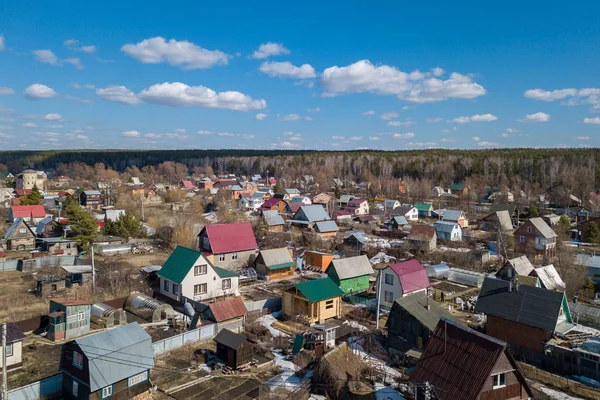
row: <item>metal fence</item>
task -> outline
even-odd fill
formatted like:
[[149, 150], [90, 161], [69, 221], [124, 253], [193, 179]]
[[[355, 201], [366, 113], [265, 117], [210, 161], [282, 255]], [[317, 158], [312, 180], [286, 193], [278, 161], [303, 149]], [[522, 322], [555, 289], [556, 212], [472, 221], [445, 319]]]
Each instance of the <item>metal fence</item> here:
[[8, 400], [30, 400], [58, 398], [62, 397], [63, 374], [60, 373], [22, 387], [21, 387], [8, 391]]
[[20, 260], [7, 260], [9, 261], [0, 262], [0, 271], [13, 271], [18, 269], [19, 261]]
[[217, 324], [211, 324], [171, 337], [153, 343], [154, 354], [155, 356], [181, 347], [187, 343], [197, 341], [212, 339], [217, 333]]
[[47, 256], [49, 257], [44, 257], [22, 260], [19, 261], [19, 265], [18, 269], [24, 272], [30, 272], [37, 269], [44, 267], [82, 265], [86, 263], [84, 261], [75, 256]]
[[271, 311], [280, 311], [282, 307], [281, 303], [282, 299], [281, 297], [273, 297], [268, 299], [262, 300], [252, 301], [248, 301], [244, 302], [244, 306], [245, 305], [248, 312], [257, 311], [261, 310], [265, 308]]

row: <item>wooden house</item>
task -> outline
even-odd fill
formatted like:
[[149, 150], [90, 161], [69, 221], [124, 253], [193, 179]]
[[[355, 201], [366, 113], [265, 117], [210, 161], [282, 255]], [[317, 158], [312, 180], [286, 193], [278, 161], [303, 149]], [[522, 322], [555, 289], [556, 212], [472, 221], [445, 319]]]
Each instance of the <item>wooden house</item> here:
[[7, 371], [22, 366], [22, 347], [25, 336], [20, 328], [15, 323], [7, 323], [6, 326], [7, 330], [6, 341], [6, 346], [2, 348], [2, 343], [0, 340], [0, 369], [4, 369], [3, 360], [4, 353], [6, 353], [6, 361]]
[[315, 232], [322, 238], [328, 238], [335, 237], [339, 231], [339, 227], [337, 226], [336, 222], [332, 220], [326, 221], [319, 221], [315, 223], [314, 228]]
[[212, 321], [218, 324], [218, 330], [227, 329], [233, 332], [242, 332], [244, 328], [245, 317], [248, 311], [241, 297], [231, 297], [224, 300], [209, 303], [206, 308], [202, 312], [202, 319], [205, 320]]
[[436, 249], [437, 243], [437, 238], [436, 231], [434, 227], [429, 225], [413, 225], [407, 239], [409, 243], [411, 250], [432, 251]]
[[402, 216], [408, 221], [417, 221], [419, 217], [419, 213], [417, 207], [407, 206], [399, 206], [390, 211], [389, 212], [389, 218], [393, 218], [397, 216]]
[[320, 272], [324, 272], [330, 264], [333, 259], [333, 255], [326, 253], [314, 251], [306, 251], [304, 255], [304, 267], [310, 269], [318, 270]]
[[416, 203], [415, 206], [418, 212], [418, 216], [421, 218], [428, 218], [432, 216], [433, 208], [433, 207], [431, 203]]
[[529, 276], [534, 269], [534, 267], [526, 256], [522, 256], [507, 260], [503, 266], [497, 271], [496, 276], [502, 279], [510, 281], [518, 275], [521, 276]]
[[198, 236], [198, 244], [200, 251], [204, 253], [214, 266], [226, 268], [232, 268], [238, 266], [245, 265], [250, 258], [254, 256], [258, 247], [254, 233], [250, 222], [239, 222], [227, 224], [214, 224], [206, 225], [201, 231]]
[[45, 209], [43, 205], [14, 205], [9, 208], [8, 218], [9, 222], [13, 222], [17, 219], [20, 218], [24, 220], [32, 225], [36, 225], [42, 220], [46, 217], [46, 213]]
[[[101, 192], [97, 190], [86, 190], [81, 193], [79, 197], [80, 203], [83, 207], [93, 210], [100, 210], [102, 204], [101, 197]], [[143, 188], [142, 193], [143, 195]]]
[[282, 307], [283, 313], [291, 317], [296, 317], [301, 319], [310, 324], [317, 323], [323, 323], [326, 319], [341, 317], [341, 297], [345, 293], [329, 278], [313, 280], [298, 283], [282, 293]]
[[262, 212], [263, 216], [263, 220], [266, 227], [267, 231], [274, 232], [280, 232], [284, 231], [285, 226], [285, 222], [283, 218], [277, 210], [266, 210]]
[[464, 196], [468, 195], [469, 189], [468, 185], [467, 185], [463, 183], [454, 183], [450, 188], [450, 193], [457, 196]]
[[512, 236], [513, 227], [509, 211], [505, 210], [501, 210], [492, 213], [482, 218], [481, 223], [481, 228], [483, 231], [494, 232], [510, 233]]
[[227, 364], [231, 368], [235, 370], [248, 364], [252, 361], [253, 354], [251, 346], [246, 337], [243, 335], [235, 333], [227, 329], [222, 329], [213, 340], [216, 342], [216, 354], [219, 359]]
[[541, 258], [551, 259], [556, 256], [556, 247], [557, 235], [546, 223], [542, 218], [537, 217], [530, 219], [514, 231], [514, 242], [515, 252], [523, 254], [531, 254]]
[[370, 261], [366, 255], [339, 259], [334, 259], [326, 270], [327, 275], [338, 285], [343, 292], [347, 294], [356, 293], [367, 291], [370, 287], [370, 276], [374, 273]]
[[17, 218], [4, 235], [7, 250], [19, 251], [36, 249], [35, 248], [36, 235], [23, 218]]
[[152, 338], [136, 321], [101, 332], [76, 339], [63, 345], [61, 352], [60, 369], [63, 375], [62, 385], [63, 389], [61, 398], [71, 400], [104, 399], [108, 398], [122, 400], [131, 399], [147, 392], [151, 386], [149, 379], [151, 370], [154, 366], [154, 351], [152, 345]]
[[441, 220], [447, 222], [452, 222], [458, 224], [462, 228], [468, 227], [468, 220], [465, 215], [465, 213], [461, 210], [455, 210], [447, 209], [443, 211]]
[[365, 251], [368, 246], [368, 242], [364, 232], [360, 231], [352, 231], [344, 238], [343, 242], [345, 254], [348, 256], [356, 256], [361, 255]]
[[269, 280], [285, 279], [294, 276], [294, 268], [297, 266], [292, 257], [291, 249], [285, 248], [280, 248], [276, 249], [261, 250], [255, 261], [255, 268], [258, 274], [264, 276]]
[[48, 334], [47, 337], [54, 341], [73, 338], [88, 334], [90, 330], [90, 315], [91, 301], [62, 298], [50, 298]]
[[437, 237], [439, 240], [454, 241], [462, 241], [462, 230], [460, 226], [456, 223], [452, 222], [440, 221], [436, 221], [434, 225], [436, 232]]

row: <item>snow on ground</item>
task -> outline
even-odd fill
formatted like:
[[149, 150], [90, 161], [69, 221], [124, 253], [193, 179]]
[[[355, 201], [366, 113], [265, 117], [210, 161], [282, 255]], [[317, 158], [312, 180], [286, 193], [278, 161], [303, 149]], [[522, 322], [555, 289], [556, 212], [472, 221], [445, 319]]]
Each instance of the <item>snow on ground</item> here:
[[376, 237], [377, 238], [369, 237], [365, 237], [366, 240], [368, 245], [372, 247], [386, 248], [397, 247], [401, 246], [404, 242], [402, 240], [392, 239], [388, 239]]
[[214, 223], [218, 222], [218, 218], [216, 212], [211, 212], [207, 213], [205, 213], [204, 212], [203, 217], [206, 218], [209, 222]]
[[274, 364], [283, 370], [283, 372], [264, 383], [272, 389], [270, 390], [281, 389], [286, 389], [292, 391], [301, 386], [303, 382], [308, 381], [312, 378], [312, 371], [310, 371], [302, 378], [296, 375], [296, 371], [297, 367], [290, 361], [285, 359], [283, 355], [277, 352], [272, 352], [274, 359]]
[[577, 397], [573, 397], [566, 394], [562, 392], [543, 386], [542, 386], [538, 389], [552, 399], [557, 400], [584, 400], [582, 399]]
[[268, 329], [273, 337], [277, 337], [281, 336], [284, 337], [288, 337], [288, 335], [272, 327], [272, 325], [276, 320], [276, 318], [278, 315], [277, 311], [276, 313], [265, 315], [256, 319], [257, 323], [258, 322], [264, 327]]
[[386, 386], [381, 383], [375, 383], [376, 399], [379, 400], [405, 400], [405, 398], [397, 391], [391, 387]]
[[584, 333], [589, 333], [593, 335], [594, 336], [600, 336], [600, 330], [590, 327], [582, 325], [576, 324], [575, 328], [572, 330]]
[[362, 325], [356, 321], [352, 320], [347, 320], [342, 323], [351, 327], [360, 331], [369, 331], [369, 328], [368, 328], [363, 325]]
[[369, 260], [373, 264], [386, 263], [390, 263], [397, 260], [395, 259], [397, 258], [388, 255], [383, 252], [379, 252], [379, 253], [374, 256], [374, 257]]
[[356, 353], [366, 362], [377, 369], [382, 371], [385, 376], [385, 382], [384, 383], [393, 384], [396, 377], [402, 376], [402, 374], [397, 370], [386, 365], [385, 362], [365, 352], [363, 346], [364, 340], [354, 337], [350, 337], [347, 341], [348, 345]]
[[441, 246], [437, 249], [440, 251], [457, 252], [466, 253], [471, 251], [471, 249], [467, 248], [450, 248], [445, 246]]

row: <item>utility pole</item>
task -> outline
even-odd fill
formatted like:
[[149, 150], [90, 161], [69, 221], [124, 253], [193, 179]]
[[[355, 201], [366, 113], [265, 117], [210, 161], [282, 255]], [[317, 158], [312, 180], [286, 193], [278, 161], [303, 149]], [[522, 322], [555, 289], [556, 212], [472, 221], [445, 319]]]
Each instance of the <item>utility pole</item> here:
[[92, 243], [91, 248], [91, 254], [92, 274], [92, 294], [94, 293], [96, 286], [95, 266], [94, 261], [94, 247]]
[[378, 277], [377, 297], [376, 319], [376, 329], [379, 329], [379, 325], [380, 307], [380, 297], [382, 274], [381, 275], [382, 270], [379, 270]]
[[6, 344], [7, 336], [7, 324], [3, 322], [2, 327], [2, 400], [8, 400], [7, 373], [7, 354], [6, 350], [7, 342]]

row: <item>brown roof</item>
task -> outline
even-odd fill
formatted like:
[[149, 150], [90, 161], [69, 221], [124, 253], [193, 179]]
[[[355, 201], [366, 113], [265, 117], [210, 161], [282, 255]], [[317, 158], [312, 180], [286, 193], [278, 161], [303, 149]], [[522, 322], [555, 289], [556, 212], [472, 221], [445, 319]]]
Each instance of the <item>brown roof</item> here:
[[235, 297], [233, 298], [209, 304], [210, 309], [216, 322], [220, 322], [231, 319], [239, 317], [245, 315], [248, 311], [240, 297]]
[[6, 340], [7, 344], [9, 344], [24, 340], [25, 336], [22, 331], [16, 324], [12, 323], [7, 323], [7, 336]]
[[429, 225], [413, 225], [409, 234], [408, 239], [420, 239], [425, 238], [430, 239], [434, 237], [436, 233], [434, 227]]
[[91, 301], [79, 300], [75, 299], [63, 298], [52, 298], [50, 300], [56, 303], [66, 306], [67, 306], [88, 305], [93, 303]]
[[53, 318], [55, 318], [65, 314], [65, 312], [63, 311], [56, 311], [49, 314], [48, 313], [48, 317]]
[[452, 400], [456, 399], [469, 400], [477, 399], [499, 358], [504, 354], [512, 365], [519, 381], [531, 393], [518, 367], [506, 349], [506, 343], [489, 336], [459, 325], [445, 318], [441, 318], [410, 378], [411, 382], [420, 383], [429, 382], [433, 387], [436, 398], [440, 400]]

